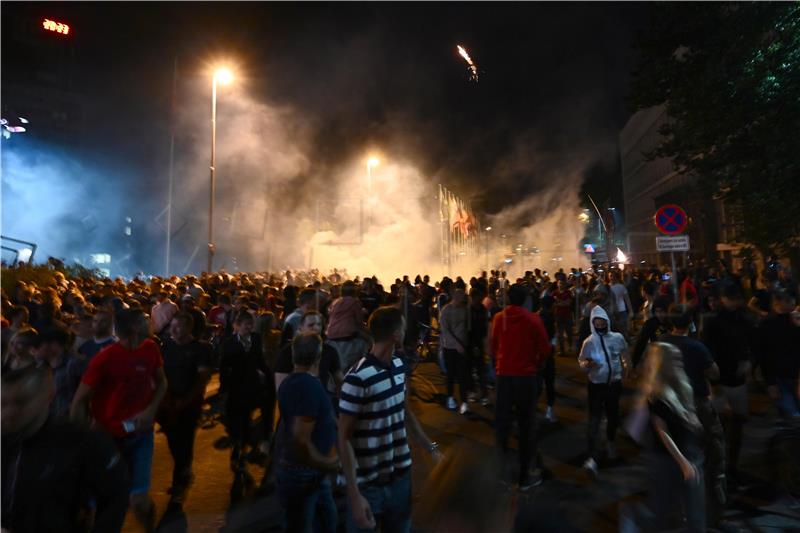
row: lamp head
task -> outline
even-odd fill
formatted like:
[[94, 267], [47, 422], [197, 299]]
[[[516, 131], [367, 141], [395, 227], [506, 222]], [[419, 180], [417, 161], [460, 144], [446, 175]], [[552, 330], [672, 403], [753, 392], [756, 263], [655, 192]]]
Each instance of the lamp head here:
[[217, 82], [221, 83], [222, 85], [226, 85], [230, 84], [233, 80], [233, 73], [228, 68], [224, 67], [220, 67], [215, 71], [214, 76]]

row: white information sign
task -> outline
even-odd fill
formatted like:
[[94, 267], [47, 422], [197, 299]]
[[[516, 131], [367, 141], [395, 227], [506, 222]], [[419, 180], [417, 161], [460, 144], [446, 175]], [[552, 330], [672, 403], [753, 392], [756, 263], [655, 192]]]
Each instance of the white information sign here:
[[656, 237], [657, 251], [662, 252], [689, 251], [690, 248], [688, 235], [680, 235], [676, 236], [660, 236]]

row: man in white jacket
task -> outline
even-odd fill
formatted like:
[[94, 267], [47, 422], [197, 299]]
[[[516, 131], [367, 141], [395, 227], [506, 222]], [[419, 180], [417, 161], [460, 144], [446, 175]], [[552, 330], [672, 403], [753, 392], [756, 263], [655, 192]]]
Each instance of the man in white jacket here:
[[607, 420], [607, 454], [609, 459], [616, 459], [615, 438], [619, 423], [619, 402], [622, 386], [623, 369], [627, 366], [625, 356], [627, 345], [622, 334], [611, 331], [611, 325], [606, 311], [597, 305], [592, 311], [590, 317], [591, 335], [584, 341], [578, 358], [581, 368], [588, 372], [588, 405], [589, 419], [587, 435], [588, 447], [588, 457], [583, 466], [593, 478], [597, 475], [597, 452], [601, 420], [604, 410]]

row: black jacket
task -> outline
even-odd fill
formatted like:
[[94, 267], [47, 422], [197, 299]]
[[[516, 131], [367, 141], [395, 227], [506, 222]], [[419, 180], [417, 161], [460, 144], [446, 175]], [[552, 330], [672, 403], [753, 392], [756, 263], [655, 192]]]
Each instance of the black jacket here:
[[14, 532], [69, 532], [86, 531], [85, 517], [89, 500], [93, 499], [96, 504], [95, 532], [117, 532], [121, 530], [128, 506], [128, 484], [126, 467], [111, 438], [103, 433], [85, 430], [68, 423], [57, 423], [50, 420], [33, 436], [23, 441], [15, 441], [13, 436], [3, 434], [2, 453], [2, 529]]
[[717, 314], [706, 321], [702, 339], [711, 352], [720, 371], [719, 383], [725, 386], [733, 387], [743, 385], [746, 381], [746, 376], [737, 374], [738, 364], [750, 361], [753, 354], [752, 346], [755, 340], [755, 329], [742, 308], [734, 311], [721, 309]]
[[633, 366], [637, 367], [647, 346], [650, 342], [654, 342], [663, 335], [668, 333], [668, 327], [655, 317], [652, 317], [644, 323], [637, 339], [632, 357]]
[[483, 349], [486, 337], [487, 337], [489, 328], [489, 321], [487, 309], [481, 304], [477, 305], [471, 305], [469, 309], [470, 314], [469, 319], [469, 343], [471, 347], [476, 347]]
[[800, 373], [800, 328], [794, 324], [790, 314], [771, 315], [762, 322], [758, 331], [758, 352], [766, 382], [773, 385], [776, 378], [797, 380]]
[[251, 346], [247, 352], [236, 334], [226, 339], [221, 346], [220, 377], [220, 393], [226, 393], [229, 405], [255, 406], [260, 405], [261, 400], [267, 392], [267, 385], [270, 381], [271, 374], [263, 357], [260, 337], [255, 333], [251, 333]]

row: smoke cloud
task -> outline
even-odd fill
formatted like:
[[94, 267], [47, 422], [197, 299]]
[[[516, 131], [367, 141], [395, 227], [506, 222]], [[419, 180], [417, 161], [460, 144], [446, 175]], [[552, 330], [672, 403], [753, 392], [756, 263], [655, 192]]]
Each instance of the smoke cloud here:
[[[133, 236], [141, 221], [126, 189], [119, 169], [73, 154], [21, 137], [14, 137], [4, 143], [2, 154], [2, 232], [4, 236], [36, 243], [38, 247], [34, 261], [44, 261], [49, 256], [63, 258], [69, 262], [88, 263], [90, 253], [111, 253], [120, 268], [129, 268], [133, 252]], [[3, 259], [10, 260], [14, 259], [4, 251]]]
[[[168, 24], [149, 62], [135, 49], [113, 75], [103, 75], [104, 93], [126, 96], [123, 103], [104, 94], [115, 120], [99, 117], [103, 127], [94, 148], [106, 150], [110, 130], [135, 149], [136, 155], [109, 165], [81, 155], [68, 156], [50, 149], [3, 142], [3, 234], [41, 243], [41, 256], [55, 255], [69, 261], [89, 253], [111, 253], [113, 274], [132, 276], [139, 270], [155, 274], [198, 273], [206, 268], [210, 152], [209, 77], [188, 72], [203, 49], [233, 43], [232, 57], [242, 58], [242, 78], [218, 90], [216, 186], [214, 220], [215, 270], [275, 270], [291, 268], [346, 269], [351, 276], [377, 275], [384, 280], [405, 274], [444, 275], [437, 195], [439, 182], [474, 206], [482, 227], [492, 226], [470, 256], [459, 257], [449, 273], [466, 277], [488, 268], [506, 267], [512, 277], [534, 267], [549, 271], [587, 264], [579, 246], [585, 228], [579, 221], [581, 184], [589, 168], [616, 156], [617, 119], [627, 66], [618, 53], [629, 36], [617, 28], [625, 10], [543, 8], [532, 29], [524, 7], [503, 9], [491, 15], [467, 9], [455, 20], [449, 8], [425, 9], [413, 40], [396, 16], [414, 17], [405, 9], [369, 11], [358, 5], [346, 17], [337, 10], [270, 9], [271, 27], [267, 33], [249, 5], [226, 21], [211, 6], [181, 34], [178, 23]], [[172, 56], [161, 62], [164, 49], [181, 56], [176, 110], [170, 265], [164, 268], [167, 192], [168, 110], [152, 103], [168, 101]], [[454, 45], [464, 43], [483, 70], [479, 84], [468, 82]], [[539, 252], [503, 262], [519, 243]], [[366, 159], [374, 149], [381, 159], [369, 182]], [[464, 20], [489, 18], [474, 32], [463, 35]], [[206, 42], [205, 34], [219, 35], [226, 23], [233, 39]], [[612, 46], [584, 48], [600, 39], [620, 40]], [[184, 21], [184, 6], [173, 9], [173, 22]], [[156, 114], [133, 118], [134, 110]], [[133, 236], [123, 233], [132, 224]]]

